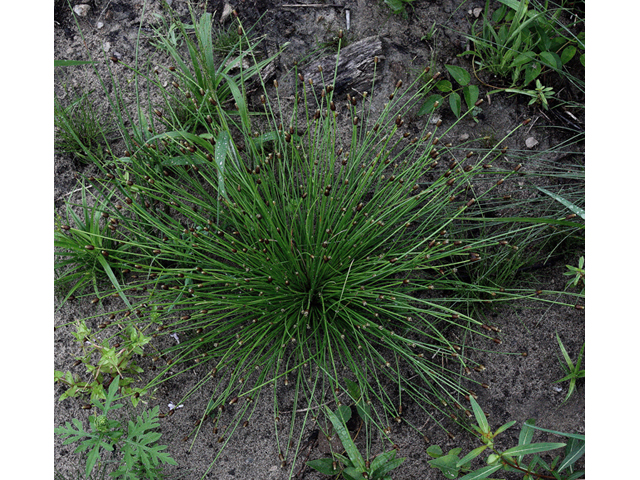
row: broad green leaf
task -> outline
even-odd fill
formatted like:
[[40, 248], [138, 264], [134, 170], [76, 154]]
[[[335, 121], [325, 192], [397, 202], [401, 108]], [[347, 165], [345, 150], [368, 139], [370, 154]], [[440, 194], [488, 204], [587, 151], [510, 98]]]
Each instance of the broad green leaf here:
[[363, 470], [359, 470], [353, 467], [348, 467], [343, 470], [343, 476], [348, 480], [367, 480], [361, 475]]
[[463, 95], [465, 99], [465, 103], [470, 111], [473, 107], [474, 109], [475, 104], [479, 97], [479, 87], [476, 85], [468, 85], [463, 88]]
[[451, 65], [445, 65], [445, 67], [456, 82], [462, 86], [464, 86], [468, 84], [472, 76], [464, 69], [460, 67]]
[[347, 405], [341, 405], [336, 409], [335, 414], [345, 425], [350, 419], [351, 417], [351, 407]]
[[356, 468], [360, 471], [365, 471], [365, 463], [362, 456], [353, 442], [345, 425], [331, 410], [327, 409], [327, 414], [347, 453]]
[[560, 56], [563, 65], [569, 62], [574, 56], [577, 50], [575, 46], [571, 45], [569, 45], [563, 49]]
[[536, 53], [532, 52], [527, 52], [519, 54], [515, 57], [511, 64], [512, 67], [519, 67], [527, 64], [536, 59], [537, 55]]
[[372, 472], [384, 464], [394, 459], [397, 452], [396, 449], [388, 452], [384, 452], [376, 457], [370, 464], [370, 470]]
[[360, 400], [361, 394], [360, 388], [358, 383], [350, 380], [349, 379], [345, 379], [345, 381], [347, 385], [347, 389], [350, 396], [354, 402], [358, 402]]
[[544, 442], [540, 443], [537, 443], [525, 445], [520, 445], [511, 448], [503, 452], [503, 454], [512, 455], [524, 455], [548, 451], [563, 447], [567, 444], [563, 443], [557, 443]]
[[502, 468], [501, 464], [497, 465], [492, 465], [486, 466], [475, 471], [467, 474], [460, 478], [459, 480], [477, 480], [486, 479], [492, 473]]
[[456, 465], [459, 460], [459, 457], [454, 455], [447, 455], [431, 460], [427, 461], [432, 467], [437, 468], [442, 472], [445, 477], [449, 479], [453, 479], [457, 478], [458, 473], [459, 469]]
[[450, 81], [446, 80], [441, 80], [436, 83], [435, 87], [439, 90], [443, 92], [448, 92], [452, 91], [452, 85]]
[[390, 460], [381, 466], [380, 466], [378, 470], [372, 471], [372, 475], [370, 476], [371, 480], [375, 480], [387, 478], [386, 474], [393, 470], [402, 464], [407, 458], [395, 458], [397, 459]]
[[335, 475], [340, 471], [336, 470], [333, 470], [333, 463], [332, 459], [328, 458], [319, 459], [307, 462], [306, 465], [316, 470], [325, 475], [329, 475], [331, 476]]
[[585, 65], [585, 54], [581, 54], [579, 58], [581, 63], [584, 68]]
[[449, 101], [450, 107], [454, 114], [459, 118], [461, 114], [461, 98], [459, 94], [455, 92], [454, 92], [449, 95]]
[[490, 433], [490, 428], [485, 415], [481, 408], [473, 397], [474, 396], [470, 396], [470, 400], [474, 414], [479, 426], [482, 433], [486, 434]]
[[501, 426], [494, 432], [494, 436], [496, 436], [506, 430], [512, 426], [517, 422], [515, 421], [511, 421]]
[[525, 86], [532, 82], [541, 72], [540, 64], [537, 62], [531, 62], [525, 66]]
[[[428, 97], [427, 98], [419, 110], [417, 115], [423, 115], [432, 113], [436, 108], [442, 105], [443, 97], [437, 94], [435, 94]], [[436, 106], [436, 102], [438, 102], [438, 106]]]
[[[534, 431], [532, 427], [535, 423], [536, 419], [527, 419], [524, 423], [519, 436], [519, 445], [526, 445], [530, 444], [533, 437]], [[523, 455], [517, 455], [518, 462], [522, 461]]]
[[483, 445], [473, 450], [463, 457], [462, 459], [457, 462], [456, 467], [461, 467], [468, 463], [482, 453], [487, 447], [487, 445]]
[[442, 456], [443, 452], [440, 446], [438, 445], [432, 445], [427, 448], [426, 453], [430, 456], [434, 458], [438, 458]]
[[559, 69], [562, 67], [562, 63], [559, 57], [550, 52], [541, 52], [540, 57], [541, 61], [547, 66], [554, 69]]

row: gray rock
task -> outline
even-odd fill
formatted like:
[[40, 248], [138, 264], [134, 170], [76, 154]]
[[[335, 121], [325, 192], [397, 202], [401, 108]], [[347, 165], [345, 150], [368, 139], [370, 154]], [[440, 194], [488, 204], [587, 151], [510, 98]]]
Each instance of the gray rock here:
[[88, 14], [90, 10], [90, 5], [86, 4], [78, 4], [73, 7], [73, 11], [79, 16], [82, 17], [86, 17]]
[[525, 140], [525, 144], [527, 148], [531, 149], [540, 143], [533, 137], [530, 137]]

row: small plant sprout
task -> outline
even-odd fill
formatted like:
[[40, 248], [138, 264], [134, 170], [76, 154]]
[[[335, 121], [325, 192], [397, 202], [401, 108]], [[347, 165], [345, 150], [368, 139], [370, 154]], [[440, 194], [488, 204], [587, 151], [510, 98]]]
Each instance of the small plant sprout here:
[[576, 287], [580, 284], [585, 285], [584, 255], [579, 258], [578, 268], [570, 265], [566, 265], [568, 271], [562, 274], [566, 276], [573, 277], [568, 281], [568, 286]]
[[585, 346], [583, 343], [575, 365], [575, 367], [561, 340], [557, 332], [556, 333], [556, 337], [565, 362], [564, 364], [560, 358], [559, 360], [561, 365], [566, 374], [567, 375], [553, 383], [558, 383], [566, 381], [570, 382], [566, 398], [562, 403], [566, 403], [572, 394], [575, 388], [577, 379], [585, 377], [585, 370], [580, 368], [583, 356]]
[[533, 90], [527, 89], [529, 90], [515, 89], [510, 88], [504, 90], [505, 92], [522, 94], [531, 97], [531, 100], [529, 101], [529, 105], [537, 104], [541, 104], [544, 109], [548, 110], [549, 106], [548, 101], [554, 94], [553, 87], [544, 87], [541, 83], [539, 79], [536, 79], [536, 88]]

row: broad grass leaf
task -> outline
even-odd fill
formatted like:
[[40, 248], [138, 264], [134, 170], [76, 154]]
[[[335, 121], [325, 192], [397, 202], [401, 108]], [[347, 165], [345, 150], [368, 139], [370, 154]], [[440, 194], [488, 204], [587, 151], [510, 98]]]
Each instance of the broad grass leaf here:
[[456, 82], [462, 86], [464, 86], [468, 84], [471, 78], [470, 74], [464, 69], [460, 67], [451, 65], [445, 65], [445, 67], [453, 78], [454, 78]]

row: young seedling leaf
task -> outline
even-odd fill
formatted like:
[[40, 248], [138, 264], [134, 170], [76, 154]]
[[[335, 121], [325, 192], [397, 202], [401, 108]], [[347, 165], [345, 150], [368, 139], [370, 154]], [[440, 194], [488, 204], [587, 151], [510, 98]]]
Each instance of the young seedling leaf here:
[[472, 460], [482, 453], [487, 447], [487, 445], [483, 445], [483, 446], [478, 447], [467, 454], [467, 455], [457, 462], [456, 467], [461, 467], [467, 464]]
[[495, 431], [494, 436], [496, 436], [506, 430], [512, 426], [517, 422], [515, 421], [511, 421], [501, 426]]
[[490, 434], [490, 428], [485, 415], [481, 408], [473, 397], [474, 396], [470, 396], [470, 400], [475, 417], [477, 422], [480, 429], [483, 434]]

